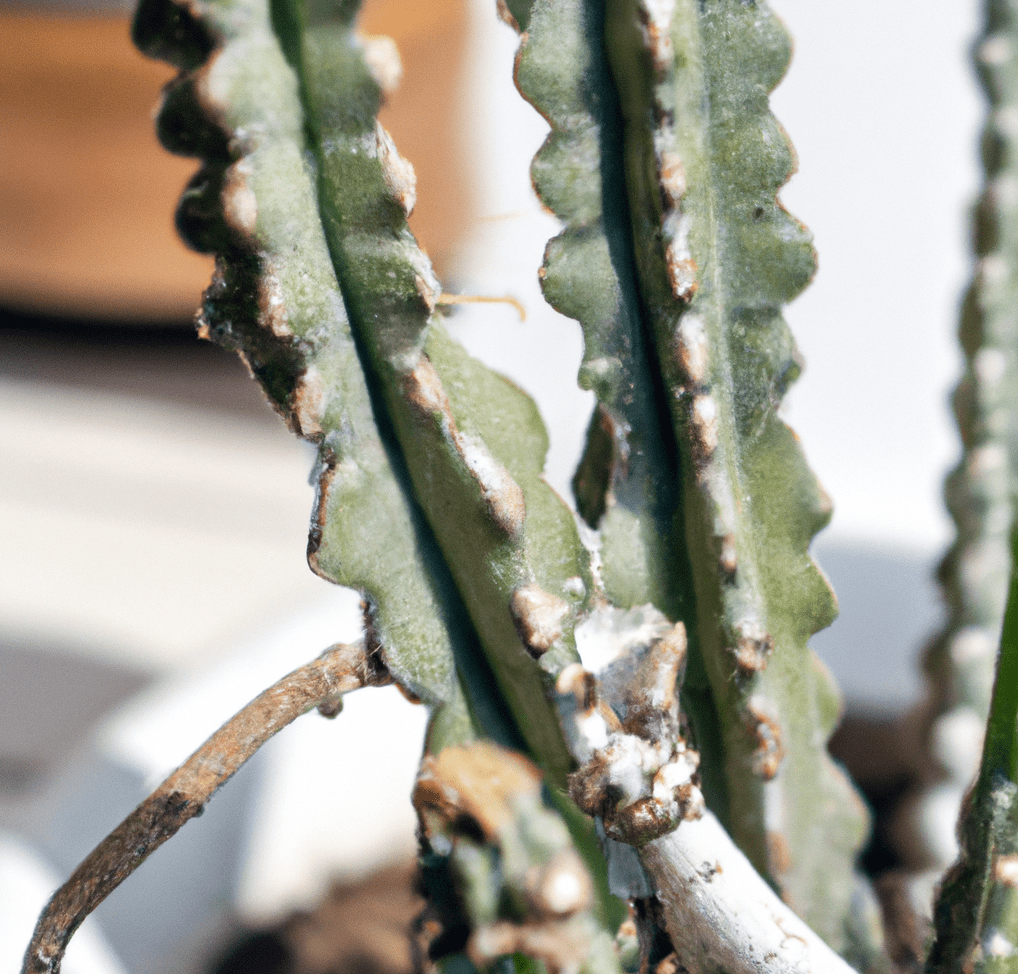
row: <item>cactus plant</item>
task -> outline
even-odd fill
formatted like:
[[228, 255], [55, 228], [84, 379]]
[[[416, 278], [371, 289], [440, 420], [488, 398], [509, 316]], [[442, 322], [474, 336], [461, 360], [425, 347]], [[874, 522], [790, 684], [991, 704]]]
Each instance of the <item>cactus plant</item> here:
[[952, 863], [959, 849], [949, 824], [955, 820], [979, 758], [983, 728], [989, 715], [996, 654], [1007, 597], [1011, 559], [1013, 420], [1013, 330], [1007, 269], [1014, 253], [1012, 205], [1006, 195], [1012, 162], [1008, 135], [1000, 125], [1013, 101], [1014, 74], [1009, 58], [1015, 27], [1007, 4], [989, 4], [984, 32], [976, 46], [976, 63], [991, 109], [982, 144], [986, 183], [974, 215], [974, 243], [978, 264], [962, 306], [960, 338], [966, 361], [965, 372], [952, 398], [963, 449], [961, 461], [946, 479], [944, 496], [957, 528], [956, 538], [940, 567], [939, 574], [949, 612], [946, 625], [927, 651], [926, 666], [931, 688], [923, 716], [927, 763], [921, 773], [921, 786], [901, 816], [899, 832], [913, 860], [928, 870], [922, 895], [928, 895], [930, 882]]
[[[766, 101], [791, 56], [788, 35], [762, 0], [501, 0], [499, 14], [521, 33], [516, 85], [552, 127], [531, 168], [536, 193], [563, 223], [539, 271], [547, 301], [582, 327], [585, 351], [578, 381], [597, 398], [575, 484], [577, 517], [541, 478], [548, 438], [534, 404], [521, 390], [467, 354], [442, 324], [448, 297], [406, 223], [415, 199], [414, 174], [376, 118], [394, 66], [391, 44], [358, 36], [354, 0], [141, 0], [133, 28], [139, 47], [181, 69], [164, 96], [157, 127], [166, 148], [203, 160], [177, 211], [180, 234], [218, 260], [198, 318], [201, 334], [240, 353], [289, 428], [318, 446], [308, 560], [319, 575], [363, 593], [365, 637], [292, 674], [228, 723], [92, 854], [46, 909], [25, 958], [25, 971], [57, 971], [69, 936], [96, 902], [191, 816], [267, 736], [308, 708], [336, 714], [343, 691], [390, 681], [431, 712], [414, 802], [421, 820], [421, 879], [442, 933], [429, 946], [434, 970], [667, 971], [889, 971], [876, 901], [854, 863], [867, 831], [867, 811], [825, 749], [840, 709], [836, 690], [806, 643], [835, 617], [834, 596], [807, 552], [831, 507], [777, 409], [802, 366], [781, 310], [814, 275], [812, 238], [776, 199], [793, 166], [792, 149]], [[964, 856], [940, 898], [930, 970], [957, 970], [962, 958], [1006, 966], [1012, 936], [1015, 645], [1007, 625], [980, 776], [962, 826]], [[1006, 293], [986, 298], [980, 338], [1006, 343]], [[1008, 358], [1004, 349], [970, 355], [977, 379]], [[989, 517], [998, 536], [1010, 525], [1009, 489]], [[991, 33], [1011, 24], [1006, 3], [991, 2]], [[990, 140], [990, 173], [1007, 164], [1007, 147]], [[963, 596], [1001, 601], [1003, 567], [992, 591]], [[1007, 252], [1005, 218], [993, 223]], [[960, 608], [955, 629], [972, 623]]]

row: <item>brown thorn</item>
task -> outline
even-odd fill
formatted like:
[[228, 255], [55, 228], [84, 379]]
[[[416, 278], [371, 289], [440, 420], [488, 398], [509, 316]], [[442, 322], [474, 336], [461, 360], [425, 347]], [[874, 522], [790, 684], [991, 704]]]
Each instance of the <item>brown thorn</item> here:
[[443, 306], [457, 304], [488, 303], [507, 304], [511, 306], [517, 311], [521, 323], [526, 321], [527, 315], [524, 305], [516, 298], [509, 296], [500, 297], [490, 296], [462, 295], [452, 294], [443, 292], [439, 297], [437, 304]]
[[627, 687], [628, 706], [624, 726], [626, 731], [653, 742], [665, 734], [679, 737], [679, 684], [685, 669], [687, 654], [687, 638], [684, 624], [680, 622], [653, 643], [639, 667], [639, 677]]
[[520, 33], [520, 28], [518, 23], [508, 7], [506, 0], [497, 0], [497, 15], [501, 21], [509, 26], [518, 33]]
[[337, 695], [370, 685], [380, 686], [392, 681], [372, 666], [361, 643], [335, 645], [308, 664], [288, 674], [233, 716], [179, 767], [87, 856], [66, 883], [54, 894], [41, 915], [24, 958], [22, 974], [57, 974], [69, 941], [82, 921], [152, 853], [202, 810], [214, 793], [276, 733], [310, 709], [336, 701]]
[[532, 656], [539, 659], [563, 634], [562, 620], [569, 612], [570, 606], [565, 601], [533, 584], [515, 587], [510, 596], [509, 610], [518, 634], [525, 647]]

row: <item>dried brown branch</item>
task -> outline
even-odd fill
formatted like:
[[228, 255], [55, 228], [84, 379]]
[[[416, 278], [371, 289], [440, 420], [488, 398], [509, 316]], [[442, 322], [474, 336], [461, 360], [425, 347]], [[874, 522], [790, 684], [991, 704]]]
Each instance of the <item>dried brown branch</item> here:
[[296, 669], [260, 695], [222, 726], [91, 852], [69, 879], [51, 898], [38, 922], [23, 963], [22, 974], [57, 974], [68, 942], [82, 921], [160, 845], [176, 833], [188, 820], [199, 814], [216, 791], [270, 738], [301, 715], [316, 707], [328, 717], [340, 712], [342, 694], [366, 686], [382, 686], [392, 681], [379, 660], [360, 644], [337, 644], [303, 667]]

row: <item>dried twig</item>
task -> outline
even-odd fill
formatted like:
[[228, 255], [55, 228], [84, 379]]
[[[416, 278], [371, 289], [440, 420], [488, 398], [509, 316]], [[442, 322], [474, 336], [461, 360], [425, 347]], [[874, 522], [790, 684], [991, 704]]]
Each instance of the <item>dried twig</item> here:
[[337, 644], [310, 663], [292, 672], [252, 701], [225, 724], [198, 749], [94, 849], [48, 903], [39, 920], [24, 959], [22, 974], [57, 974], [70, 938], [84, 919], [157, 848], [177, 832], [183, 824], [200, 813], [212, 796], [265, 742], [299, 716], [316, 707], [328, 717], [340, 711], [342, 694], [362, 687], [384, 685], [392, 681], [380, 662], [359, 644]]

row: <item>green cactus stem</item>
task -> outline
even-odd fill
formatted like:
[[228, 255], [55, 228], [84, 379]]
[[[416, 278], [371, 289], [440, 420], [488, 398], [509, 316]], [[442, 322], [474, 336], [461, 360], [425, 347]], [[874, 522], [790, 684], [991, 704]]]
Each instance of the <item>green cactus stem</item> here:
[[587, 447], [573, 483], [580, 515], [599, 535], [604, 595], [616, 606], [627, 609], [650, 602], [674, 619], [692, 620], [692, 583], [685, 555], [674, 441], [668, 424], [667, 407], [641, 321], [640, 299], [627, 217], [621, 157], [601, 148], [618, 140], [621, 122], [601, 48], [603, 5], [572, 2], [536, 2], [527, 12], [527, 29], [517, 57], [516, 82], [522, 94], [546, 117], [553, 129], [532, 164], [532, 179], [538, 195], [567, 225], [548, 245], [540, 273], [545, 297], [556, 310], [579, 321], [584, 333], [584, 351], [579, 383], [596, 394], [598, 405], [589, 429]]
[[[934, 911], [935, 939], [925, 965], [928, 974], [941, 974], [963, 970], [994, 972], [1013, 971], [1018, 957], [1018, 743], [1018, 572], [1012, 570], [1010, 592], [1004, 621], [980, 769], [975, 784], [966, 799], [958, 829], [961, 855], [943, 879]], [[1012, 552], [1018, 565], [1018, 533], [1012, 539]]]
[[865, 965], [875, 957], [877, 939], [852, 864], [868, 828], [866, 813], [850, 784], [818, 744], [830, 735], [840, 706], [831, 680], [806, 645], [809, 636], [832, 621], [837, 608], [827, 583], [807, 554], [811, 538], [829, 520], [830, 503], [807, 466], [796, 438], [776, 414], [783, 392], [800, 371], [799, 357], [780, 311], [811, 279], [816, 265], [810, 236], [775, 200], [793, 167], [792, 147], [767, 107], [767, 95], [784, 73], [791, 53], [788, 37], [765, 3], [610, 0], [607, 11], [608, 52], [625, 119], [625, 168], [638, 277], [666, 388], [680, 457], [687, 546], [696, 586], [697, 635], [723, 728], [732, 835], [753, 863], [829, 943]]
[[436, 306], [441, 290], [405, 222], [413, 199], [412, 171], [375, 120], [381, 92], [351, 20], [356, 9], [340, 4], [294, 6], [292, 37], [284, 30], [284, 42], [302, 79], [305, 114], [319, 168], [319, 210], [365, 368], [389, 417], [416, 494], [503, 693], [529, 746], [554, 781], [562, 784], [570, 762], [548, 694], [548, 676], [576, 657], [571, 634], [576, 613], [586, 606], [592, 586], [588, 560], [568, 510], [540, 478], [547, 446], [545, 429], [529, 397], [470, 358], [437, 327]]
[[217, 253], [216, 274], [204, 297], [198, 325], [203, 336], [238, 350], [292, 430], [318, 444], [317, 500], [309, 544], [311, 568], [332, 581], [358, 589], [370, 598], [370, 628], [392, 672], [407, 691], [435, 706], [455, 694], [449, 614], [456, 601], [439, 572], [429, 571], [430, 543], [404, 486], [398, 457], [381, 434], [319, 218], [314, 174], [307, 165], [298, 84], [279, 47], [267, 5], [253, 0], [224, 4], [177, 5], [167, 0], [143, 0], [134, 19], [134, 37], [142, 51], [165, 58], [184, 70], [166, 91], [157, 124], [161, 140], [172, 151], [203, 157], [202, 167], [181, 200], [177, 221], [184, 239], [197, 249]]
[[447, 747], [438, 755], [425, 757], [414, 793], [414, 802], [431, 855], [440, 849], [455, 880], [459, 904], [471, 929], [463, 954], [482, 971], [502, 956], [521, 955], [541, 961], [552, 971], [574, 971], [578, 974], [621, 974], [613, 940], [599, 920], [595, 885], [573, 845], [569, 829], [561, 816], [542, 799], [542, 772], [521, 755], [484, 741], [465, 747]]
[[946, 501], [956, 525], [956, 539], [940, 568], [940, 579], [949, 609], [947, 625], [926, 656], [931, 689], [927, 750], [934, 767], [926, 774], [923, 791], [905, 817], [900, 834], [913, 859], [931, 869], [931, 878], [949, 865], [958, 851], [948, 826], [956, 816], [978, 765], [980, 733], [989, 713], [996, 655], [1007, 596], [1011, 559], [1010, 541], [1018, 450], [1014, 409], [1018, 394], [1014, 353], [1017, 330], [1014, 309], [1018, 297], [1015, 256], [1018, 251], [1018, 165], [1011, 117], [1018, 108], [1018, 12], [1008, 0], [991, 0], [986, 7], [986, 24], [975, 50], [977, 68], [990, 105], [983, 137], [984, 189], [975, 211], [974, 246], [978, 264], [962, 308], [960, 335], [966, 368], [953, 400], [964, 453], [945, 483]]
[[650, 603], [674, 620], [684, 619], [691, 633], [692, 659], [684, 688], [685, 706], [705, 751], [702, 772], [708, 803], [723, 820], [727, 821], [727, 786], [718, 717], [695, 642], [695, 607], [691, 567], [686, 553], [677, 448], [670, 426], [666, 396], [656, 364], [656, 351], [644, 328], [624, 180], [623, 160], [616, 148], [622, 137], [622, 116], [603, 50], [604, 4], [575, 1], [517, 4], [515, 12], [528, 25], [517, 58], [515, 79], [522, 95], [545, 117], [553, 129], [532, 164], [532, 180], [539, 197], [566, 225], [561, 234], [549, 242], [540, 274], [545, 298], [561, 313], [577, 320], [584, 332], [584, 350], [578, 382], [595, 393], [598, 405], [589, 427], [587, 447], [573, 482], [579, 513], [598, 534], [603, 592], [613, 605], [625, 609]]

